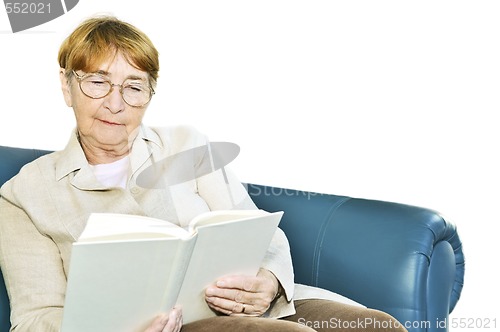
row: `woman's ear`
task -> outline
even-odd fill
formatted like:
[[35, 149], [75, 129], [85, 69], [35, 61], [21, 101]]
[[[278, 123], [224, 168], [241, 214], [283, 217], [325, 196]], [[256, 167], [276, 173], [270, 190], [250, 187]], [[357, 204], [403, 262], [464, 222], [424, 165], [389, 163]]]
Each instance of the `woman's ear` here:
[[64, 99], [68, 107], [72, 107], [72, 102], [70, 84], [66, 75], [66, 72], [64, 68], [60, 68], [60, 73], [61, 88], [63, 93]]

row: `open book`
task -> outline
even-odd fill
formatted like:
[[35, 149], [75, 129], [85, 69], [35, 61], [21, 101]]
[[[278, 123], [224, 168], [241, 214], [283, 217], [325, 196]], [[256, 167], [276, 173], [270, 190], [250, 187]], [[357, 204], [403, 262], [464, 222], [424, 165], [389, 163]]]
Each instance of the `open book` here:
[[169, 311], [175, 304], [182, 305], [184, 324], [217, 315], [205, 302], [205, 289], [219, 277], [233, 274], [256, 275], [284, 212], [271, 213], [261, 210], [226, 210], [208, 212], [195, 217], [187, 230], [166, 221], [142, 216], [104, 213], [91, 214], [86, 227], [78, 241], [73, 244], [62, 326], [62, 332], [97, 331], [143, 332], [158, 314]]

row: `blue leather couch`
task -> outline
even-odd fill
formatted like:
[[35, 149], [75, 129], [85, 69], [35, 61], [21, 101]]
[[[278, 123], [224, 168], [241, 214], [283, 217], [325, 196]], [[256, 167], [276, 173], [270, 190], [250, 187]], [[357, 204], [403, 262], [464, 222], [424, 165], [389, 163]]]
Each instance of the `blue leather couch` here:
[[[368, 306], [390, 313], [411, 331], [446, 331], [443, 323], [459, 299], [463, 284], [464, 270], [464, 260], [461, 243], [455, 226], [434, 211], [428, 209], [395, 203], [300, 191], [247, 183], [248, 190], [258, 207], [269, 211], [284, 210], [285, 214], [280, 226], [288, 236], [291, 248], [297, 282], [322, 287], [344, 295]], [[48, 152], [46, 151], [5, 147], [0, 146], [0, 185], [17, 173], [24, 164]], [[0, 278], [0, 332], [9, 331], [9, 303], [4, 284]]]

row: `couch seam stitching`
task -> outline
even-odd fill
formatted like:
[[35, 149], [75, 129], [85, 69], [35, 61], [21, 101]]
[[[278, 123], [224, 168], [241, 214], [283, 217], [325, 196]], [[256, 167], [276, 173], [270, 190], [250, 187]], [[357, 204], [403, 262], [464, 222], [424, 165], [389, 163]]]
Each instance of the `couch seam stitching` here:
[[318, 234], [315, 246], [313, 259], [314, 265], [313, 263], [312, 279], [316, 287], [318, 285], [319, 273], [319, 268], [321, 260], [321, 252], [323, 245], [325, 237], [325, 231], [332, 217], [336, 212], [338, 208], [346, 202], [352, 198], [349, 197], [344, 197], [338, 202], [332, 206], [323, 221]]

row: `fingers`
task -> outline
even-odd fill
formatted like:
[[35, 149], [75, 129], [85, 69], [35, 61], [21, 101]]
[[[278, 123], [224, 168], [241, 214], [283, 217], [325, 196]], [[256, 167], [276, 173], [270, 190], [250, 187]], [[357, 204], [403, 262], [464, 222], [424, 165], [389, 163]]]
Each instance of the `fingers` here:
[[229, 276], [218, 280], [215, 285], [206, 289], [206, 301], [211, 308], [227, 315], [250, 316], [259, 316], [265, 313], [270, 306], [275, 294], [275, 288], [274, 284], [264, 277], [239, 276]]
[[[254, 316], [258, 314], [253, 306], [247, 302], [238, 302], [234, 300], [221, 297], [213, 296], [207, 296], [206, 299], [207, 303], [211, 308], [227, 315], [250, 315]], [[211, 292], [207, 290], [207, 294], [211, 294]]]
[[168, 314], [161, 314], [155, 318], [153, 322], [144, 332], [155, 332], [162, 331], [164, 327], [168, 320]]
[[212, 287], [215, 292], [214, 296], [221, 297], [234, 300], [235, 302], [239, 302], [253, 304], [257, 302], [252, 299], [262, 300], [271, 302], [274, 298], [278, 290], [279, 284], [277, 280], [271, 272], [261, 269], [262, 273], [261, 272], [256, 276], [227, 276], [216, 281], [215, 287]]
[[253, 299], [260, 295], [255, 293], [250, 293], [240, 289], [230, 289], [222, 288], [215, 286], [212, 287], [208, 287], [206, 291], [206, 296], [210, 297], [214, 297], [231, 300], [231, 302], [242, 303], [253, 303]]
[[237, 276], [228, 276], [220, 279], [216, 282], [216, 286], [220, 288], [231, 289], [239, 289], [243, 290], [247, 292], [258, 292], [258, 281], [256, 277], [250, 276], [243, 276], [239, 275]]
[[180, 308], [174, 308], [168, 313], [162, 314], [155, 318], [155, 319], [149, 328], [144, 331], [146, 332], [179, 332], [182, 327], [182, 312]]
[[178, 332], [181, 330], [182, 324], [182, 313], [180, 309], [179, 308], [175, 308], [170, 311], [170, 312], [168, 316], [168, 319], [162, 331], [163, 332]]

